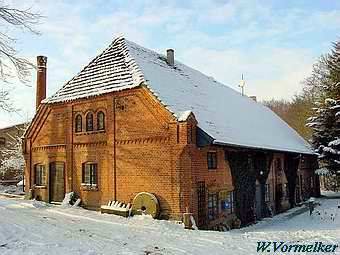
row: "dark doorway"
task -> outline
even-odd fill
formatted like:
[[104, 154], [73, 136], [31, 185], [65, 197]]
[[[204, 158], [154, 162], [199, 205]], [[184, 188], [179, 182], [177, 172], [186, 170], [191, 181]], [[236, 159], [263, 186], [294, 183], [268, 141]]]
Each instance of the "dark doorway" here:
[[263, 217], [262, 213], [262, 209], [263, 205], [261, 204], [265, 201], [262, 201], [262, 187], [259, 183], [257, 186], [256, 184], [256, 194], [255, 199], [256, 197], [255, 201], [256, 211], [256, 219], [261, 219]]
[[64, 163], [62, 162], [51, 162], [49, 166], [49, 184], [50, 202], [62, 202], [64, 198], [65, 193], [64, 176]]
[[280, 213], [282, 210], [281, 205], [283, 197], [283, 191], [282, 184], [278, 184], [276, 185], [275, 198], [275, 213]]

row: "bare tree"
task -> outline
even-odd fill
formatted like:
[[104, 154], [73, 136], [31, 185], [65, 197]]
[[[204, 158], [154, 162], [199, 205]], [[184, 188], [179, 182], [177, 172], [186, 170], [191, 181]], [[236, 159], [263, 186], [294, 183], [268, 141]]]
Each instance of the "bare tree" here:
[[[0, 31], [0, 79], [4, 82], [8, 82], [8, 78], [18, 77], [19, 80], [24, 83], [28, 82], [29, 75], [34, 66], [30, 61], [20, 56], [15, 46], [17, 39], [12, 37], [7, 33], [3, 31]], [[1, 1], [0, 2], [0, 26], [4, 29], [12, 27], [38, 35], [39, 33], [34, 27], [42, 17], [40, 14], [32, 12], [30, 9], [21, 9], [13, 8]], [[0, 110], [13, 111], [14, 109], [11, 104], [8, 97], [8, 91], [3, 90], [0, 94]]]
[[[12, 178], [21, 179], [23, 178], [23, 171], [25, 163], [23, 154], [22, 149], [22, 141], [20, 135], [15, 135], [7, 134], [8, 139], [8, 143], [4, 149], [3, 147], [0, 151], [1, 162], [0, 163], [0, 177], [5, 176], [9, 174], [12, 175]], [[16, 127], [18, 134], [23, 134], [27, 127], [29, 123], [26, 123], [22, 126], [18, 126]]]

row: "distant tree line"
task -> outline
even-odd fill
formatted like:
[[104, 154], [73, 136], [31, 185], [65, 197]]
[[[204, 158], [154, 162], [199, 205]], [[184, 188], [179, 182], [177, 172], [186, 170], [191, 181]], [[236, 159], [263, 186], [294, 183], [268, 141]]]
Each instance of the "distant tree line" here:
[[290, 101], [282, 99], [276, 99], [266, 100], [261, 103], [270, 108], [273, 111], [280, 117], [289, 125], [298, 132], [301, 136], [307, 140], [311, 139], [312, 133], [311, 128], [306, 126], [306, 121], [310, 116], [312, 112], [313, 102], [313, 97], [308, 93], [304, 92], [294, 96]]
[[321, 91], [320, 89], [322, 85], [322, 78], [325, 67], [325, 56], [322, 56], [313, 66], [313, 70], [310, 76], [306, 78], [303, 82], [303, 87], [301, 92], [293, 96], [292, 100], [278, 99], [265, 100], [261, 102], [273, 111], [279, 116], [300, 134], [304, 138], [308, 141], [310, 141], [312, 137], [313, 130], [307, 125], [308, 119], [313, 114], [313, 110], [315, 103], [318, 99], [320, 95]]
[[333, 175], [340, 176], [340, 40], [334, 43], [329, 53], [322, 55], [314, 65], [311, 75], [304, 80], [303, 85], [303, 90], [298, 94], [293, 97], [291, 101], [274, 99], [267, 101], [263, 101], [263, 104], [269, 107], [292, 127], [302, 136], [311, 143], [315, 151], [318, 154], [320, 169], [317, 170], [321, 173], [326, 173]]

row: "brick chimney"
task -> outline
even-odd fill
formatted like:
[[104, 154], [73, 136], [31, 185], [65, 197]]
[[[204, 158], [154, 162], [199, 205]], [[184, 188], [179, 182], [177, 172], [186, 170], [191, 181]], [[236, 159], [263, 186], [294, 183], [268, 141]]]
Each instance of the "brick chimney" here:
[[47, 57], [45, 56], [37, 56], [37, 82], [36, 87], [36, 108], [37, 110], [42, 100], [44, 100], [46, 97], [46, 75], [47, 69], [46, 71], [47, 61]]
[[174, 50], [172, 49], [167, 49], [167, 61], [168, 65], [173, 66], [174, 66]]

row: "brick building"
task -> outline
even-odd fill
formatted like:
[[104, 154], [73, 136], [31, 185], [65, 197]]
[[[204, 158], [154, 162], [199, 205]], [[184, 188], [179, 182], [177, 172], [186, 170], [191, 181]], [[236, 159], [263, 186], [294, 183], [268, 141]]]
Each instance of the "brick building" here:
[[[278, 212], [295, 205], [297, 198], [302, 199], [296, 195], [298, 174], [302, 160], [315, 162], [315, 157], [306, 142], [293, 130], [269, 109], [205, 75], [174, 60], [174, 50], [168, 50], [166, 57], [120, 37], [53, 95], [46, 99], [46, 57], [38, 57], [37, 112], [25, 135], [24, 146], [26, 165], [26, 192], [31, 188], [34, 197], [49, 202], [62, 200], [66, 192], [73, 191], [80, 195], [84, 208], [97, 208], [111, 200], [118, 200], [126, 203], [131, 202], [136, 194], [143, 191], [155, 194], [160, 204], [160, 218], [173, 218], [180, 219], [185, 211], [192, 212], [198, 225], [202, 227], [211, 227], [228, 224], [237, 216], [244, 225], [269, 214]], [[314, 167], [311, 162], [304, 170], [314, 193], [318, 193], [317, 179], [313, 173]]]

